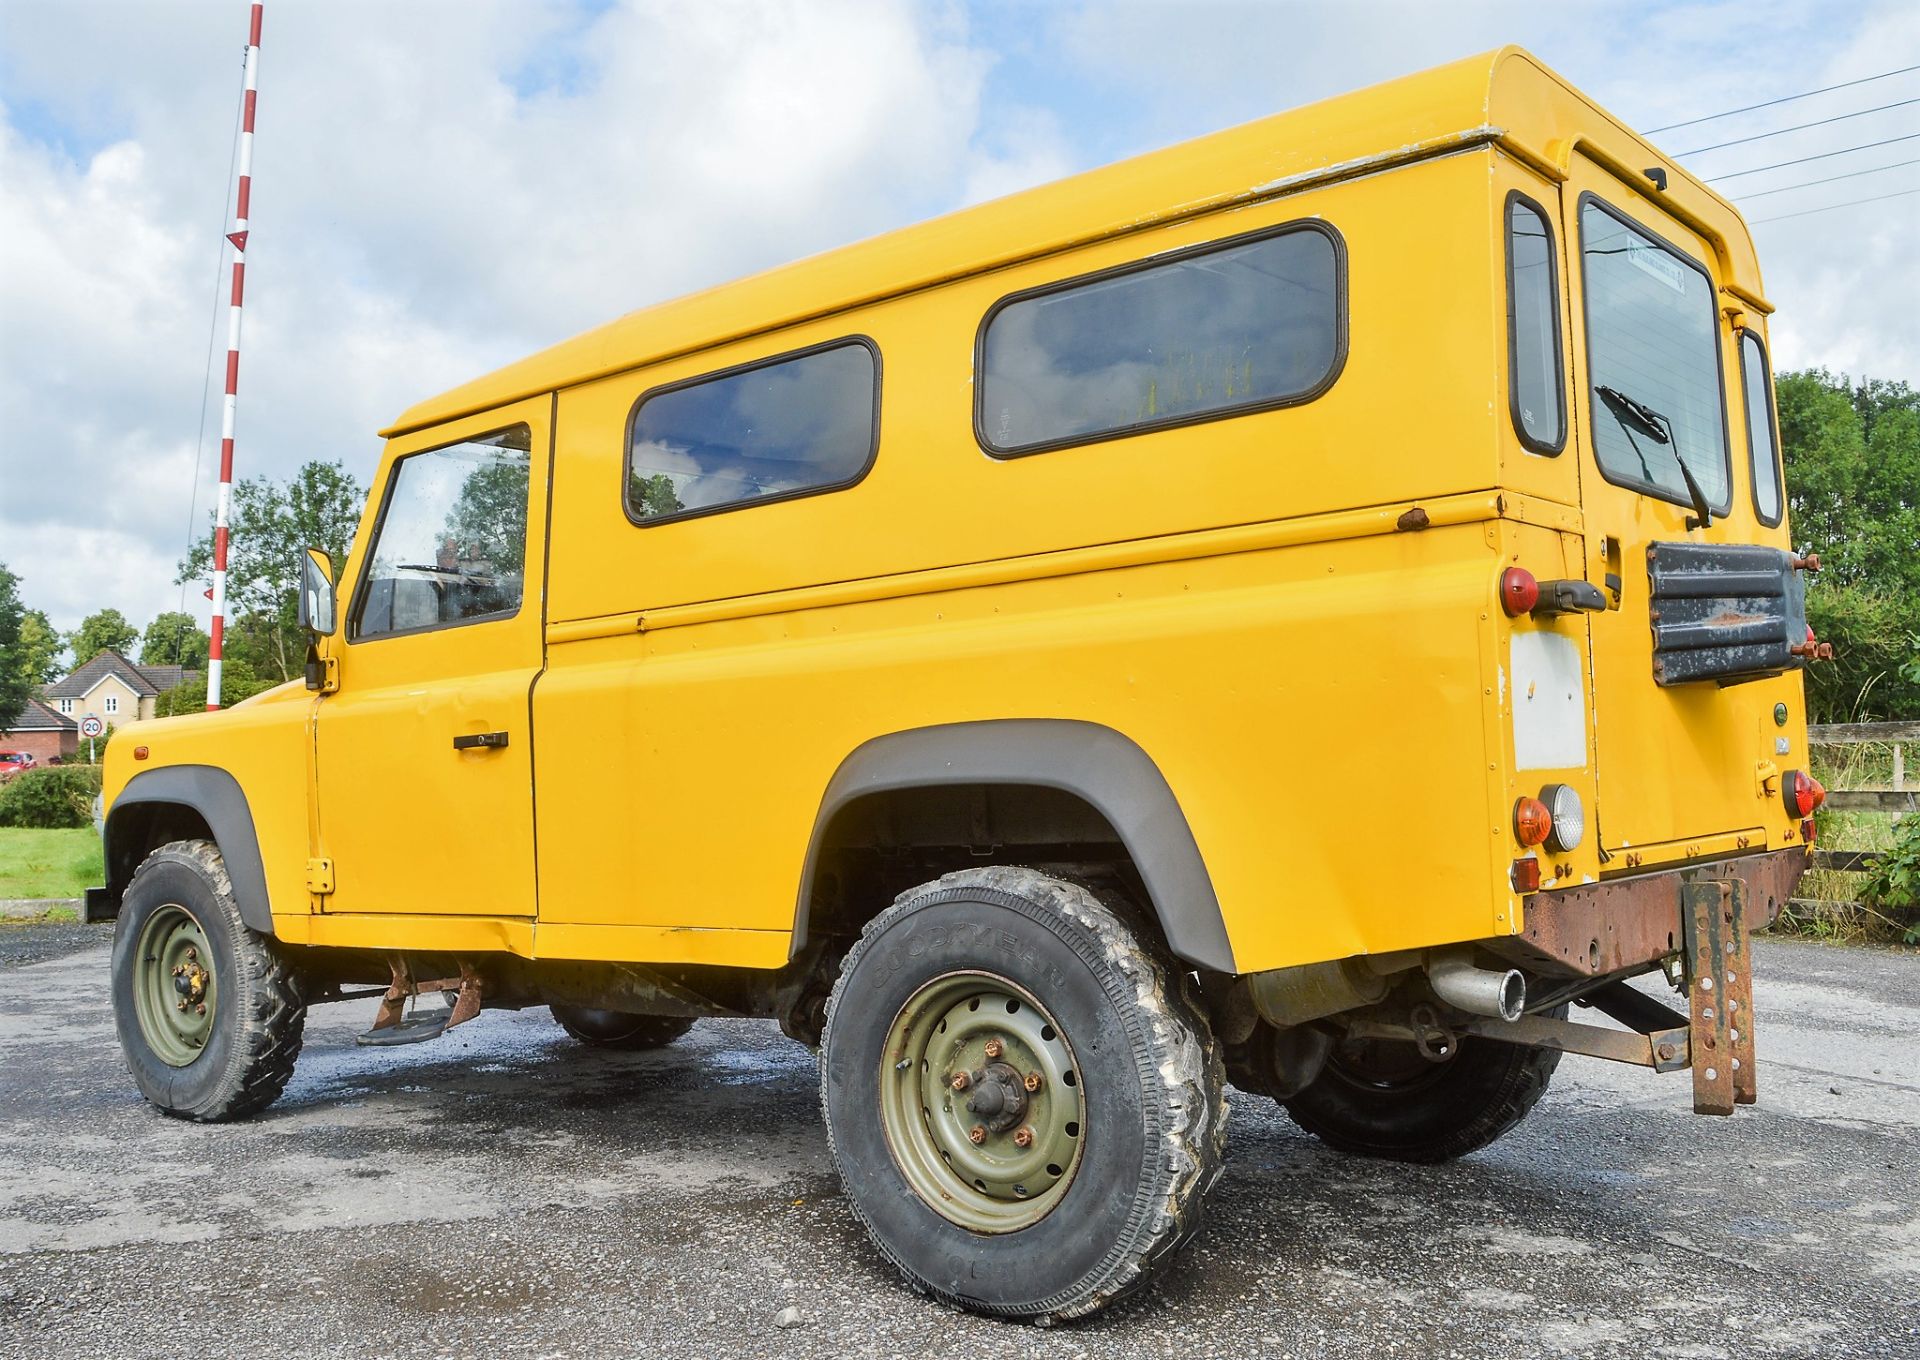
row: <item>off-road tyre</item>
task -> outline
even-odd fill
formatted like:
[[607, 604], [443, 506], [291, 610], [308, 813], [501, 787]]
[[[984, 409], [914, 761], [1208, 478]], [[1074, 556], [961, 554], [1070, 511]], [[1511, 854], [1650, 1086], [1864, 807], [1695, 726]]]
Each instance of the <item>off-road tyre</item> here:
[[[1346, 1153], [1419, 1164], [1445, 1163], [1489, 1145], [1518, 1125], [1541, 1099], [1560, 1060], [1560, 1051], [1465, 1037], [1448, 1060], [1435, 1064], [1420, 1057], [1410, 1042], [1337, 1040], [1319, 1079], [1282, 1103], [1294, 1122], [1332, 1148]], [[1546, 1014], [1564, 1019], [1565, 1005]]]
[[[953, 873], [906, 892], [867, 926], [846, 959], [829, 1001], [821, 1060], [821, 1098], [831, 1155], [855, 1213], [880, 1251], [917, 1290], [971, 1311], [1044, 1325], [1088, 1314], [1146, 1285], [1200, 1226], [1203, 1199], [1222, 1169], [1227, 1115], [1223, 1067], [1195, 984], [1121, 902], [1080, 884], [1023, 868], [991, 867]], [[1008, 1231], [972, 1232], [934, 1209], [901, 1168], [879, 1113], [883, 1064], [894, 1069], [890, 1035], [908, 1002], [974, 972], [1003, 980], [1031, 996], [1071, 1047], [1086, 1122], [1073, 1174], [1039, 1220]]]
[[[303, 1042], [306, 1004], [299, 972], [275, 939], [250, 929], [242, 919], [221, 853], [211, 840], [187, 840], [165, 844], [147, 856], [126, 888], [116, 927], [110, 974], [118, 1037], [130, 1074], [146, 1099], [170, 1116], [202, 1122], [222, 1122], [254, 1115], [280, 1096], [291, 1076]], [[205, 1043], [190, 1063], [176, 1067], [160, 1056], [138, 1017], [133, 988], [142, 936], [157, 912], [189, 915], [205, 942], [216, 987]]]
[[644, 1015], [556, 1004], [550, 1008], [554, 1018], [571, 1037], [588, 1046], [616, 1050], [638, 1051], [656, 1049], [670, 1044], [690, 1031], [697, 1021], [690, 1017]]

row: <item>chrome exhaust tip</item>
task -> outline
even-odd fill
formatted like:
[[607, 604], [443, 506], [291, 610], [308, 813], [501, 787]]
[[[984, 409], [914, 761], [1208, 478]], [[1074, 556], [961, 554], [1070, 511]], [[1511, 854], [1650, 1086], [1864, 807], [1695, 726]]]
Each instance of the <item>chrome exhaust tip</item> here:
[[1499, 971], [1479, 968], [1465, 951], [1434, 954], [1429, 958], [1426, 969], [1429, 981], [1436, 995], [1446, 1003], [1468, 1013], [1496, 1018], [1509, 1022], [1517, 1021], [1524, 1011], [1526, 990], [1525, 977], [1516, 969]]

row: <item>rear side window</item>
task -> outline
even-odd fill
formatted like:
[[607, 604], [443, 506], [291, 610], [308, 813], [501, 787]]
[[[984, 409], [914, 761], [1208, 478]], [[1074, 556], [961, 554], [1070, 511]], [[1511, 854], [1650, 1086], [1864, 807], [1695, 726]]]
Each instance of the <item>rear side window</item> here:
[[1754, 502], [1758, 518], [1770, 527], [1779, 525], [1782, 517], [1782, 490], [1776, 428], [1773, 413], [1770, 367], [1764, 347], [1758, 336], [1750, 331], [1743, 331], [1741, 347], [1744, 395]]
[[642, 525], [842, 488], [858, 481], [871, 465], [878, 440], [879, 360], [872, 343], [856, 337], [653, 390], [640, 398], [630, 419], [625, 496], [629, 517]]
[[1346, 342], [1344, 248], [1337, 234], [1323, 223], [1297, 223], [1014, 295], [998, 303], [983, 323], [977, 355], [976, 433], [988, 453], [1011, 456], [1296, 403], [1317, 395], [1332, 383], [1343, 360]]
[[1515, 191], [1507, 198], [1507, 244], [1510, 410], [1517, 434], [1525, 447], [1537, 453], [1556, 454], [1564, 448], [1566, 425], [1555, 247], [1547, 216], [1539, 205]]

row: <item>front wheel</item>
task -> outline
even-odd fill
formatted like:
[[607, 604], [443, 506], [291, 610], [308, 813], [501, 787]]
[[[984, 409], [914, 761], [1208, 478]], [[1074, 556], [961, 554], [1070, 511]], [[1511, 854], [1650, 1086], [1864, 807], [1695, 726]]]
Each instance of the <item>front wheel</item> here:
[[976, 1311], [1038, 1323], [1084, 1315], [1145, 1284], [1199, 1226], [1202, 1199], [1221, 1169], [1226, 1115], [1222, 1066], [1191, 980], [1119, 912], [1085, 887], [1025, 869], [989, 868], [954, 873], [905, 894], [870, 924], [846, 959], [829, 1004], [822, 1051], [822, 1104], [833, 1159], [857, 1214], [881, 1251], [917, 1289]]
[[298, 974], [274, 939], [249, 928], [241, 917], [220, 852], [211, 841], [175, 841], [156, 850], [140, 865], [125, 893], [115, 935], [110, 974], [117, 1032], [128, 1067], [142, 1095], [167, 1114], [203, 1122], [233, 1120], [258, 1112], [279, 1096], [290, 1078], [303, 1041], [306, 1006]]

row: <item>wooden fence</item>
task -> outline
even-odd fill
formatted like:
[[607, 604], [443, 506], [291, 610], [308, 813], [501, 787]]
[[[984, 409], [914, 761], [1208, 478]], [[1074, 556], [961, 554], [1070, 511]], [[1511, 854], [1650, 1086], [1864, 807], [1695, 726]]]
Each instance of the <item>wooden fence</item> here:
[[[1824, 807], [1840, 810], [1873, 810], [1898, 814], [1920, 811], [1920, 790], [1908, 789], [1905, 771], [1905, 745], [1920, 744], [1920, 722], [1890, 722], [1817, 725], [1808, 727], [1810, 746], [1831, 746], [1870, 743], [1891, 743], [1893, 748], [1892, 790], [1828, 790]], [[1814, 867], [1841, 870], [1863, 870], [1874, 852], [1815, 850]]]

